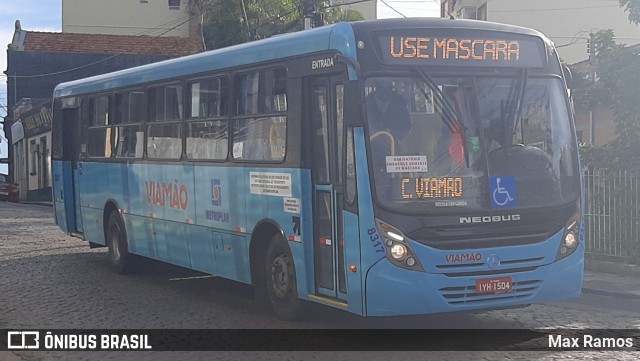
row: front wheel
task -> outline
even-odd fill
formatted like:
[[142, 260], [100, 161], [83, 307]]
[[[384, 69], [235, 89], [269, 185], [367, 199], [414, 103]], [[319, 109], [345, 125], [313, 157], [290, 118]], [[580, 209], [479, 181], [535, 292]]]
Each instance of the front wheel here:
[[132, 256], [128, 251], [128, 242], [123, 220], [118, 212], [115, 211], [110, 214], [107, 230], [107, 243], [110, 263], [113, 270], [118, 273], [122, 274], [127, 273], [131, 270]]
[[271, 240], [266, 255], [266, 279], [265, 281], [266, 291], [271, 307], [278, 318], [285, 320], [295, 320], [299, 315], [302, 301], [298, 297], [295, 267], [292, 255], [288, 244], [281, 234], [275, 234]]

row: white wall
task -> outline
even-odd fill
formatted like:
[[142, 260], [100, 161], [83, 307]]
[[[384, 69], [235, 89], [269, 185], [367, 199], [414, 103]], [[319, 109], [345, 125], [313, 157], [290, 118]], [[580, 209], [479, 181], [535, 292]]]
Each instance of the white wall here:
[[23, 139], [13, 144], [13, 149], [14, 153], [13, 157], [14, 161], [14, 168], [13, 181], [18, 184], [19, 189], [20, 193], [20, 200], [25, 200], [27, 193], [29, 184], [28, 183], [28, 171], [27, 167], [26, 146], [26, 139]]
[[170, 10], [168, 0], [128, 0], [62, 0], [62, 33], [69, 33], [128, 35], [175, 36], [189, 37], [189, 15], [187, 9], [187, 0], [181, 0], [179, 10]]
[[[51, 187], [51, 131], [25, 139], [26, 143], [27, 151], [25, 155], [27, 159], [25, 164], [27, 165], [26, 173], [28, 176], [28, 190], [31, 191]], [[22, 193], [22, 186], [21, 188], [21, 195]], [[42, 141], [44, 137], [44, 143]]]
[[[341, 6], [341, 9], [346, 10], [354, 10], [360, 12], [364, 19], [365, 20], [371, 20], [376, 19], [377, 1], [367, 1], [348, 5]], [[338, 0], [334, 2], [336, 4], [353, 2], [353, 0]]]
[[630, 24], [626, 12], [618, 6], [618, 0], [515, 0], [457, 0], [456, 9], [462, 6], [487, 2], [487, 20], [533, 28], [542, 32], [554, 42], [562, 59], [569, 64], [577, 63], [588, 58], [586, 40], [591, 32], [601, 29], [613, 29], [616, 37], [617, 42], [629, 45], [640, 43], [640, 27]]

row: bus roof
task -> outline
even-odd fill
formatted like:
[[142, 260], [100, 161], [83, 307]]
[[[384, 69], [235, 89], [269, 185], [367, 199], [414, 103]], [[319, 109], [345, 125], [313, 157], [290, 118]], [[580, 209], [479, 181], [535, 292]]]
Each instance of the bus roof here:
[[540, 37], [546, 42], [550, 42], [548, 38], [538, 31], [530, 28], [512, 25], [479, 20], [461, 19], [423, 18], [409, 18], [403, 19], [398, 18], [394, 19], [372, 20], [353, 22], [354, 32], [359, 33], [373, 30], [396, 29], [426, 28], [437, 29], [454, 29], [467, 30], [471, 32], [478, 30], [504, 32]]
[[106, 91], [123, 87], [140, 85], [150, 82], [259, 62], [334, 49], [356, 60], [356, 41], [354, 33], [361, 34], [374, 30], [412, 28], [458, 29], [471, 31], [480, 30], [498, 31], [529, 35], [542, 38], [547, 44], [552, 43], [541, 33], [532, 29], [483, 21], [433, 18], [411, 18], [409, 19], [390, 19], [363, 21], [351, 23], [340, 23], [237, 45], [118, 71], [59, 84], [54, 91], [54, 98]]
[[355, 40], [351, 25], [347, 23], [339, 23], [309, 30], [277, 36], [267, 39], [255, 41], [187, 56], [81, 79], [60, 84], [54, 89], [54, 98], [106, 91], [123, 87], [141, 85], [149, 82], [195, 74], [242, 65], [322, 51], [332, 49], [338, 50], [345, 55], [355, 59]]

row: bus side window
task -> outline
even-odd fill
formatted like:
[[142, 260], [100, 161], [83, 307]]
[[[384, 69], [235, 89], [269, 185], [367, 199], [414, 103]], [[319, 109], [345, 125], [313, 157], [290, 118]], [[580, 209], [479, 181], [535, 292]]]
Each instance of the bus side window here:
[[221, 76], [193, 80], [188, 82], [189, 116], [190, 121], [187, 123], [186, 154], [189, 159], [200, 160], [226, 160], [228, 144], [228, 121], [226, 117], [228, 113], [229, 91], [228, 78]]
[[111, 158], [114, 140], [114, 128], [111, 127], [110, 110], [111, 104], [109, 96], [100, 96], [98, 97], [89, 99], [88, 111], [90, 112], [89, 116], [89, 122], [88, 137], [90, 140], [87, 148], [89, 157], [96, 158]]
[[286, 135], [286, 120], [282, 116], [277, 118], [273, 118], [273, 123], [271, 126], [269, 136], [269, 144], [270, 148], [271, 160], [283, 160], [285, 155]]
[[150, 89], [149, 95], [150, 103], [148, 109], [150, 113], [149, 120], [147, 127], [147, 144], [146, 149], [148, 158], [153, 159], [168, 159], [177, 160], [181, 158], [182, 154], [182, 125], [181, 120], [183, 116], [182, 91], [182, 86], [179, 84], [170, 84]]
[[269, 69], [236, 75], [234, 84], [235, 100], [234, 119], [232, 119], [233, 135], [233, 157], [238, 160], [259, 161], [283, 161], [286, 153], [286, 124], [287, 120], [286, 113], [287, 109], [286, 88], [286, 69]]

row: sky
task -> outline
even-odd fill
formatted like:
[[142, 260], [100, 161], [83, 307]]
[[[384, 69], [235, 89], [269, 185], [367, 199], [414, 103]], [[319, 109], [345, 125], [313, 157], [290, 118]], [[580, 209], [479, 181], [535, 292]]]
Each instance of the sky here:
[[[6, 76], [4, 72], [7, 68], [6, 52], [8, 44], [11, 43], [15, 27], [15, 21], [20, 20], [23, 29], [34, 31], [61, 31], [61, 25], [62, 9], [61, 4], [62, 0], [34, 0], [4, 1], [0, 1], [0, 117], [4, 118], [7, 101]], [[8, 152], [6, 141], [0, 125], [0, 158], [6, 157]], [[7, 173], [7, 165], [0, 163], [0, 173]]]
[[[26, 0], [14, 1], [2, 0], [0, 4], [0, 115], [4, 119], [7, 100], [6, 76], [4, 72], [7, 68], [6, 53], [7, 45], [11, 43], [15, 27], [15, 21], [20, 19], [22, 28], [29, 31], [43, 31], [48, 32], [61, 31], [62, 15], [62, 0]], [[405, 16], [439, 16], [439, 0], [378, 0], [377, 12], [379, 18], [395, 18]], [[0, 158], [7, 157], [7, 145], [0, 125]], [[0, 163], [0, 173], [7, 173], [7, 166]]]
[[440, 0], [378, 0], [377, 5], [377, 10], [378, 18], [396, 18], [405, 16], [408, 17], [440, 17]]

